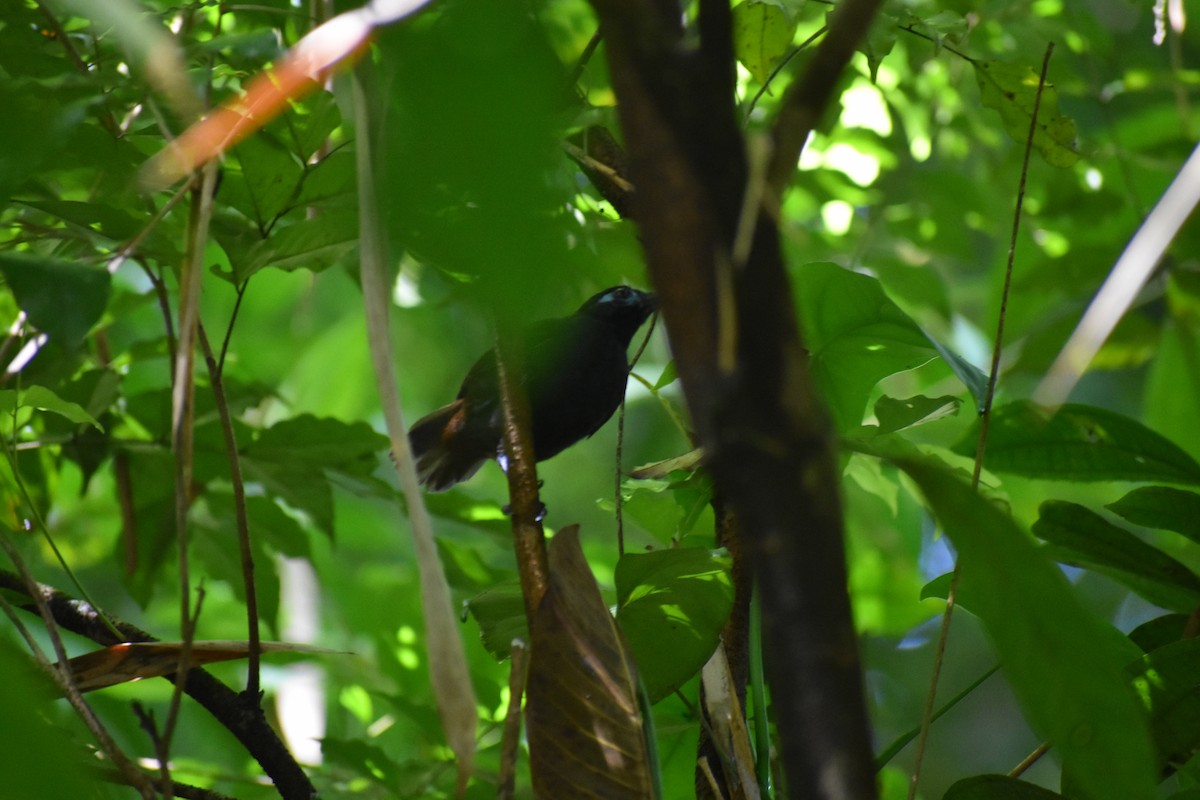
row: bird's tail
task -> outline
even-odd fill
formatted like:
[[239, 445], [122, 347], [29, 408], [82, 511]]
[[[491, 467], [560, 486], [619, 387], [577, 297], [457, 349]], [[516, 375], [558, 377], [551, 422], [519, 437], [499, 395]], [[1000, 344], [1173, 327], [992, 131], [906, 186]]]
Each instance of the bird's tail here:
[[469, 478], [490, 458], [495, 455], [495, 443], [483, 441], [470, 435], [466, 427], [466, 417], [463, 400], [459, 399], [430, 413], [413, 424], [408, 433], [409, 441], [416, 463], [419, 480], [432, 492], [444, 491]]

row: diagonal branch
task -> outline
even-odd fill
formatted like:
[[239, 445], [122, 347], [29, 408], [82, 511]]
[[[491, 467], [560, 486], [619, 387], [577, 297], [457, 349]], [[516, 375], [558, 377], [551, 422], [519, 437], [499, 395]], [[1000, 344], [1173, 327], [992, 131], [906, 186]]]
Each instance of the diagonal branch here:
[[838, 80], [849, 63], [859, 42], [864, 38], [880, 4], [880, 0], [841, 0], [832, 18], [827, 33], [802, 76], [790, 86], [784, 97], [773, 129], [774, 147], [768, 171], [768, 182], [776, 198], [781, 195], [796, 172], [796, 165], [805, 142], [831, 99]]

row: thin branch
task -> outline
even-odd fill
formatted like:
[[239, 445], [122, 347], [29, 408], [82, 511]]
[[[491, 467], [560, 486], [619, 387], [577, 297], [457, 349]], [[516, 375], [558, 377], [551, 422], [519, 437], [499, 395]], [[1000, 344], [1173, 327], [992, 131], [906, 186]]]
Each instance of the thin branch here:
[[497, 800], [513, 800], [515, 788], [516, 764], [520, 748], [522, 705], [526, 683], [529, 657], [529, 650], [526, 644], [519, 639], [513, 639], [510, 651], [509, 702], [503, 726], [501, 745], [499, 774], [497, 782]]
[[[626, 405], [627, 395], [623, 392], [619, 409], [614, 474], [614, 505], [617, 529], [618, 556], [624, 556], [623, 496], [622, 489], [623, 473], [622, 469]], [[652, 316], [650, 325], [629, 365], [626, 382], [643, 354], [656, 327], [659, 315], [656, 311]]]
[[568, 78], [567, 85], [572, 88], [577, 84], [587, 66], [602, 40], [603, 36], [601, 31], [597, 30], [589, 40], [579, 57]]
[[[180, 586], [180, 621], [183, 646], [181, 651], [180, 672], [187, 672], [196, 619], [191, 610], [188, 511], [191, 503], [194, 408], [194, 361], [199, 320], [199, 302], [201, 281], [203, 274], [203, 255], [213, 208], [217, 165], [211, 162], [201, 169], [202, 177], [193, 194], [193, 203], [189, 219], [187, 247], [180, 282], [179, 311], [179, 341], [174, 364], [172, 387], [172, 451], [174, 458], [175, 500], [174, 504]], [[169, 748], [178, 718], [182, 695], [182, 685], [177, 684], [163, 730], [163, 744]], [[166, 785], [163, 792], [169, 797], [170, 787]]]
[[748, 121], [758, 101], [768, 90], [771, 84], [778, 75], [791, 60], [828, 31], [828, 26], [823, 25], [800, 44], [789, 52], [786, 56], [779, 60], [748, 104], [743, 118]]
[[247, 702], [258, 705], [260, 690], [259, 686], [261, 654], [258, 603], [255, 580], [255, 567], [251, 545], [243, 475], [240, 466], [239, 450], [229, 411], [221, 370], [216, 360], [204, 327], [201, 323], [198, 329], [200, 342], [210, 377], [212, 390], [224, 437], [232, 487], [240, 558], [246, 602], [246, 611], [248, 631], [248, 675], [245, 693]]
[[544, 507], [539, 498], [539, 488], [532, 442], [529, 402], [521, 378], [525, 367], [507, 335], [499, 332], [496, 338], [496, 358], [499, 390], [503, 416], [503, 448], [506, 464], [515, 550], [527, 617], [531, 622], [549, 584], [549, 571], [544, 531], [541, 523]]
[[1045, 755], [1051, 750], [1051, 742], [1045, 741], [1037, 747], [1008, 773], [1008, 777], [1016, 778], [1019, 777]]
[[[972, 476], [972, 488], [978, 488], [984, 460], [992, 406], [997, 386], [1017, 243], [1029, 168], [1042, 96], [1054, 45], [1051, 41], [1046, 48], [1028, 131], [1012, 225], [1007, 259], [988, 383], [980, 411], [981, 417]], [[956, 561], [952, 575], [935, 651], [929, 687], [926, 695], [908, 794], [909, 800], [915, 798], [934, 713], [937, 692], [955, 606], [961, 569]]]
[[234, 327], [246, 292], [248, 288], [248, 282], [248, 278], [236, 287], [236, 298], [229, 322], [226, 328], [222, 343], [216, 371], [217, 376], [223, 375], [227, 353]]

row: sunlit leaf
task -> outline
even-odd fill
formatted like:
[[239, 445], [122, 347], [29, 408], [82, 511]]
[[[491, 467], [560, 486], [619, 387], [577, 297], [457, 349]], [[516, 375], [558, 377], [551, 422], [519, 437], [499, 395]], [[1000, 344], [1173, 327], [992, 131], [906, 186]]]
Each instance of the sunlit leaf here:
[[61, 416], [73, 423], [92, 426], [98, 430], [104, 430], [99, 422], [82, 407], [75, 403], [63, 399], [45, 386], [34, 385], [19, 393], [15, 390], [0, 390], [0, 413], [9, 413], [18, 408], [34, 408]]
[[738, 59], [758, 82], [765, 82], [777, 61], [786, 53], [792, 42], [796, 26], [781, 3], [764, 0], [744, 0], [733, 8], [734, 38], [735, 51]]
[[877, 279], [828, 263], [810, 263], [798, 269], [795, 275], [805, 342], [811, 353], [811, 369], [828, 402], [840, 430], [847, 430], [859, 425], [871, 390], [879, 381], [890, 375], [915, 368], [931, 361], [937, 354], [921, 329], [887, 297]]
[[[972, 61], [983, 104], [999, 112], [1006, 131], [1014, 141], [1023, 144], [1027, 140], [1040, 76], [1027, 66], [995, 61]], [[1034, 147], [1048, 164], [1058, 167], [1069, 167], [1081, 157], [1076, 149], [1076, 127], [1073, 119], [1059, 115], [1057, 93], [1053, 85], [1047, 83], [1043, 90], [1034, 137]]]

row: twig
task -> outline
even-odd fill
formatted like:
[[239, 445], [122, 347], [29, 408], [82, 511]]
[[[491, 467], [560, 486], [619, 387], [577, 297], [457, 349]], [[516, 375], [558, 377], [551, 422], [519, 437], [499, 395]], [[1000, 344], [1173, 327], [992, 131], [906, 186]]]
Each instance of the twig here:
[[1051, 749], [1051, 742], [1045, 741], [1037, 747], [1008, 773], [1008, 777], [1016, 778], [1022, 775], [1026, 771]]
[[516, 763], [520, 747], [520, 737], [522, 710], [522, 700], [525, 689], [529, 656], [529, 650], [525, 643], [519, 639], [513, 639], [510, 651], [509, 702], [504, 722], [501, 743], [499, 776], [497, 782], [497, 800], [513, 800], [515, 787]]
[[211, 382], [211, 387], [224, 437], [232, 487], [239, 550], [246, 602], [246, 611], [248, 631], [248, 674], [245, 694], [247, 703], [258, 704], [260, 691], [260, 630], [255, 575], [255, 567], [251, 545], [243, 475], [241, 470], [238, 446], [230, 415], [220, 367], [216, 360], [204, 327], [201, 323], [198, 329], [200, 343], [203, 350]]
[[590, 39], [580, 55], [568, 78], [567, 84], [569, 88], [576, 85], [581, 77], [586, 67], [602, 40], [603, 36], [601, 31], [597, 30]]
[[[614, 476], [614, 503], [617, 531], [618, 556], [624, 556], [623, 498], [622, 489], [623, 472], [622, 471], [626, 405], [626, 394], [624, 391], [619, 409]], [[631, 374], [646, 348], [657, 324], [659, 314], [655, 312], [652, 316], [651, 323], [636, 352], [628, 367], [627, 376]]]
[[[1025, 191], [1041, 99], [1054, 46], [1051, 41], [1045, 52], [1028, 132], [1010, 236], [1010, 242], [991, 363], [991, 370], [980, 413], [981, 417], [972, 476], [972, 488], [978, 488], [986, 449], [992, 405], [996, 389], [1003, 346], [1003, 338]], [[956, 561], [952, 575], [935, 651], [929, 687], [925, 699], [908, 794], [908, 800], [915, 798], [933, 717], [937, 691], [955, 605], [961, 569]]]
[[758, 101], [768, 90], [773, 81], [788, 63], [797, 55], [828, 31], [828, 27], [823, 25], [799, 45], [794, 48], [778, 62], [748, 104], [744, 116], [744, 122], [748, 122]]
[[234, 307], [222, 341], [220, 356], [217, 362], [216, 374], [219, 376], [223, 374], [227, 353], [235, 323], [239, 313], [248, 285], [249, 278], [238, 285], [236, 289], [236, 298]]
[[[211, 162], [200, 169], [202, 176], [195, 191], [189, 221], [187, 246], [180, 281], [179, 312], [179, 340], [174, 365], [172, 387], [172, 451], [174, 458], [175, 496], [175, 517], [180, 585], [180, 620], [183, 644], [180, 659], [180, 673], [187, 673], [196, 617], [191, 612], [188, 511], [191, 501], [194, 407], [194, 358], [199, 319], [199, 300], [203, 266], [203, 254], [213, 207], [217, 165]], [[182, 683], [178, 683], [172, 697], [163, 732], [163, 744], [168, 749], [177, 723], [182, 696]], [[162, 787], [165, 795], [170, 799], [170, 784]], [[164, 753], [163, 764], [165, 771], [167, 760]]]

